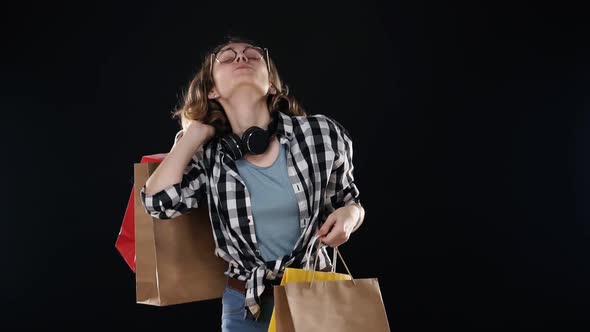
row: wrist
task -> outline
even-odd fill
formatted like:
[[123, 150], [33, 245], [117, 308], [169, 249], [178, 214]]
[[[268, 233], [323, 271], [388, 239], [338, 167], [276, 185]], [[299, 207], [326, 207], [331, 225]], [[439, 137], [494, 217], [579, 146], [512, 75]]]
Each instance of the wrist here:
[[356, 213], [355, 224], [354, 222], [353, 231], [354, 231], [359, 228], [363, 221], [364, 217], [364, 209], [361, 204], [357, 202], [353, 202], [353, 203], [349, 205], [352, 206], [357, 210]]

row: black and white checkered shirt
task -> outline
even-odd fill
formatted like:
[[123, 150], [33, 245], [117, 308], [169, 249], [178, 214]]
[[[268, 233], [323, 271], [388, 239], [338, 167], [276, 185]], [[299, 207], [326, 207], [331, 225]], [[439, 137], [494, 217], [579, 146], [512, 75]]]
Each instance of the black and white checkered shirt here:
[[[207, 202], [216, 245], [215, 254], [229, 263], [226, 275], [246, 282], [246, 306], [253, 317], [258, 318], [260, 311], [260, 297], [268, 283], [280, 281], [285, 266], [301, 268], [306, 262], [305, 251], [310, 240], [330, 213], [340, 207], [359, 201], [359, 192], [353, 178], [353, 143], [347, 130], [339, 123], [333, 119], [321, 114], [305, 116], [291, 116], [279, 113], [276, 134], [280, 143], [286, 145], [288, 173], [299, 207], [301, 234], [291, 254], [270, 262], [263, 261], [257, 243], [249, 193], [230, 155], [225, 152], [217, 138], [212, 139], [196, 152], [186, 168], [181, 182], [170, 186], [153, 195], [147, 195], [143, 186], [140, 195], [146, 212], [157, 219], [170, 219], [189, 212]], [[332, 263], [324, 246], [319, 252], [318, 270], [330, 270]], [[175, 137], [175, 145], [181, 134], [181, 130]], [[315, 257], [317, 251], [310, 256]]]

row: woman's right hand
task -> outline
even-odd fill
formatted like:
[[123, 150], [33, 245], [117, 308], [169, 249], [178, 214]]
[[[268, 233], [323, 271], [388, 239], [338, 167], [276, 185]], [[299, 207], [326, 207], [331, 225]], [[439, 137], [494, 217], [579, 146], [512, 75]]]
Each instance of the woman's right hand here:
[[213, 126], [209, 125], [197, 120], [193, 120], [187, 119], [183, 117], [182, 119], [183, 135], [188, 135], [192, 137], [198, 137], [203, 140], [203, 144], [207, 142], [213, 137], [215, 133], [215, 129]]
[[170, 151], [157, 168], [146, 181], [146, 193], [152, 195], [174, 184], [182, 183], [187, 167], [197, 167], [196, 164], [190, 165], [191, 161], [195, 156], [197, 151], [214, 136], [215, 130], [213, 126], [205, 124], [199, 121], [184, 119], [184, 116], [181, 121], [183, 130], [175, 136], [175, 141]]

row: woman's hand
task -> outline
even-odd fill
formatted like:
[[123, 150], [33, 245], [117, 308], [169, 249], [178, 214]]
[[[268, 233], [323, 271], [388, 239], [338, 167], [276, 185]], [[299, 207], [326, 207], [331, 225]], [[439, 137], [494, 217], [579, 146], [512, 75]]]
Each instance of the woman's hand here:
[[325, 244], [333, 248], [339, 246], [348, 241], [349, 238], [360, 218], [360, 209], [355, 205], [348, 205], [337, 209], [329, 215], [322, 226], [317, 233], [320, 237], [320, 240]]
[[204, 141], [202, 142], [206, 142], [214, 136], [215, 132], [215, 128], [212, 126], [204, 123], [200, 121], [187, 119], [183, 115], [182, 120], [183, 136], [186, 135], [193, 137], [198, 137]]

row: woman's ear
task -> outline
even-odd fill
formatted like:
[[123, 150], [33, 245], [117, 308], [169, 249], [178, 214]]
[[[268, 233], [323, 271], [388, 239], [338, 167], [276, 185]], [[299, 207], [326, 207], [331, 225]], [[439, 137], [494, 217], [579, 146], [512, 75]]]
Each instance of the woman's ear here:
[[210, 99], [215, 99], [219, 97], [219, 96], [215, 90], [213, 89], [209, 92], [208, 97]]
[[274, 95], [278, 92], [277, 91], [275, 87], [273, 87], [275, 86], [271, 84], [270, 88], [269, 89], [269, 94]]

